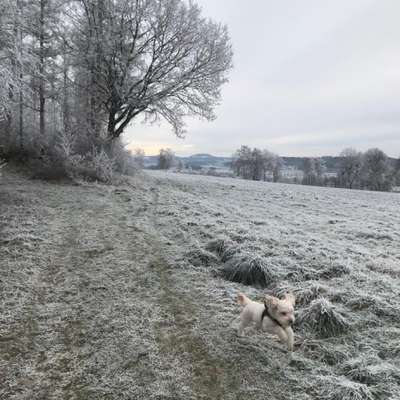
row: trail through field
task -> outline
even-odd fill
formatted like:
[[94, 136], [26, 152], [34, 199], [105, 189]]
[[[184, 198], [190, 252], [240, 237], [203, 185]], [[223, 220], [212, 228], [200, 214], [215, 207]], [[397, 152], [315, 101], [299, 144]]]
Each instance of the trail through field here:
[[[400, 331], [399, 319], [395, 317], [396, 304], [388, 300], [398, 288], [400, 255], [391, 244], [400, 238], [392, 223], [399, 223], [396, 211], [398, 197], [381, 197], [390, 205], [385, 208], [363, 193], [358, 197], [347, 192], [337, 205], [335, 192], [275, 185], [248, 187], [240, 181], [211, 179], [203, 182], [195, 177], [178, 177], [158, 173], [127, 178], [118, 185], [80, 184], [56, 184], [30, 180], [20, 174], [6, 172], [0, 182], [0, 297], [0, 399], [264, 399], [316, 398], [325, 378], [327, 387], [364, 386], [367, 394], [383, 396], [375, 382], [381, 375], [374, 376], [369, 383], [355, 380], [345, 375], [339, 365], [373, 348], [374, 363], [386, 366], [381, 374], [391, 381], [385, 386], [396, 389], [399, 381], [396, 340]], [[235, 333], [238, 308], [235, 298], [239, 290], [259, 299], [263, 291], [224, 280], [216, 273], [221, 265], [217, 257], [198, 263], [196, 256], [210, 253], [204, 251], [208, 242], [221, 235], [237, 242], [237, 247], [269, 258], [271, 265], [282, 264], [290, 285], [300, 293], [318, 280], [322, 293], [339, 307], [352, 324], [358, 325], [358, 331], [342, 339], [321, 340], [301, 326], [296, 333], [297, 351], [292, 355], [271, 337], [255, 331], [245, 338], [238, 338]], [[375, 337], [373, 331], [383, 324], [379, 335], [385, 340], [358, 345], [361, 333]], [[366, 328], [348, 313], [351, 307], [359, 308], [369, 322]], [[349, 276], [358, 278], [358, 292], [346, 287]], [[379, 285], [377, 297], [367, 299], [368, 290]], [[369, 226], [361, 225], [354, 220], [369, 216]], [[357, 295], [364, 300], [352, 306], [351, 299]], [[307, 304], [299, 304], [300, 309], [307, 311]], [[353, 272], [342, 278], [350, 266]], [[380, 317], [372, 313], [374, 306]]]
[[120, 187], [93, 185], [81, 186], [59, 185], [27, 180], [17, 175], [7, 175], [0, 185], [2, 229], [1, 243], [2, 261], [2, 303], [0, 347], [1, 371], [0, 398], [86, 399], [91, 398], [187, 398], [194, 395], [198, 398], [223, 398], [224, 390], [220, 380], [221, 374], [228, 376], [224, 363], [215, 359], [208, 352], [207, 343], [192, 331], [197, 313], [198, 301], [195, 296], [183, 293], [176, 283], [167, 260], [171, 245], [158, 229], [156, 220], [159, 192], [155, 181], [136, 180], [136, 187], [128, 182]]

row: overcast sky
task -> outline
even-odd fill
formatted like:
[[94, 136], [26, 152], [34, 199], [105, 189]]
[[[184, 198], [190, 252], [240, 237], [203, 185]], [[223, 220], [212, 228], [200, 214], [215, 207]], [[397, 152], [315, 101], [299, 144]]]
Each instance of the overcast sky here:
[[400, 0], [197, 0], [206, 16], [228, 25], [234, 51], [234, 68], [230, 74], [230, 81], [223, 87], [221, 103], [216, 111], [217, 119], [211, 122], [188, 119], [186, 139], [177, 139], [167, 124], [148, 126], [135, 122], [128, 129], [124, 139], [131, 148], [141, 147], [148, 155], [157, 154], [160, 147], [170, 147], [179, 155], [189, 155], [197, 153], [210, 153], [216, 155], [230, 155], [243, 144], [253, 147], [266, 148], [283, 156], [308, 156], [337, 155], [344, 147], [354, 147], [363, 151], [372, 147], [379, 147], [390, 156], [400, 157]]

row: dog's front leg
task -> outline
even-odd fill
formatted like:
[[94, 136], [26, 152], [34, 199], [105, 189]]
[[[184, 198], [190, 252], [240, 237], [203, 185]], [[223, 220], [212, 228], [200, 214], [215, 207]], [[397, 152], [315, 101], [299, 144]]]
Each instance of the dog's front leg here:
[[279, 338], [282, 343], [288, 343], [288, 337], [286, 332], [283, 328], [279, 326], [279, 327], [277, 326], [274, 330], [276, 334], [277, 334]]
[[285, 330], [287, 335], [287, 343], [288, 349], [289, 351], [293, 351], [294, 345], [294, 335], [293, 331], [291, 327], [287, 327]]

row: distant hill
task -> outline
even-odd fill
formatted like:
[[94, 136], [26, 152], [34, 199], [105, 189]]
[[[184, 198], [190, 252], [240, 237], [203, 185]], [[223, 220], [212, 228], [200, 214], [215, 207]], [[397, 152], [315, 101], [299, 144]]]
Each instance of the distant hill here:
[[[213, 166], [217, 167], [228, 166], [231, 161], [231, 157], [224, 157], [214, 156], [209, 154], [205, 154], [201, 153], [202, 154], [195, 154], [190, 156], [184, 157], [175, 157], [179, 160], [187, 167], [194, 168], [194, 169], [209, 166]], [[149, 167], [157, 165], [158, 160], [158, 156], [145, 156], [145, 167]]]
[[229, 165], [231, 161], [231, 157], [223, 157], [215, 156], [208, 154], [197, 154], [187, 157], [181, 157], [182, 162], [187, 166], [192, 168], [208, 166], [220, 167]]

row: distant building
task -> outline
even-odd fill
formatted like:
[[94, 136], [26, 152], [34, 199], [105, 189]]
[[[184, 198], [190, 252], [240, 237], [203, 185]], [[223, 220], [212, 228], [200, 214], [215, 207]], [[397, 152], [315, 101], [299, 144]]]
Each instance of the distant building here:
[[338, 176], [337, 172], [326, 172], [322, 175], [326, 178], [337, 178], [337, 174]]
[[280, 174], [281, 178], [283, 178], [283, 180], [296, 180], [300, 181], [302, 180], [304, 175], [303, 171], [293, 166], [288, 166], [281, 169]]

